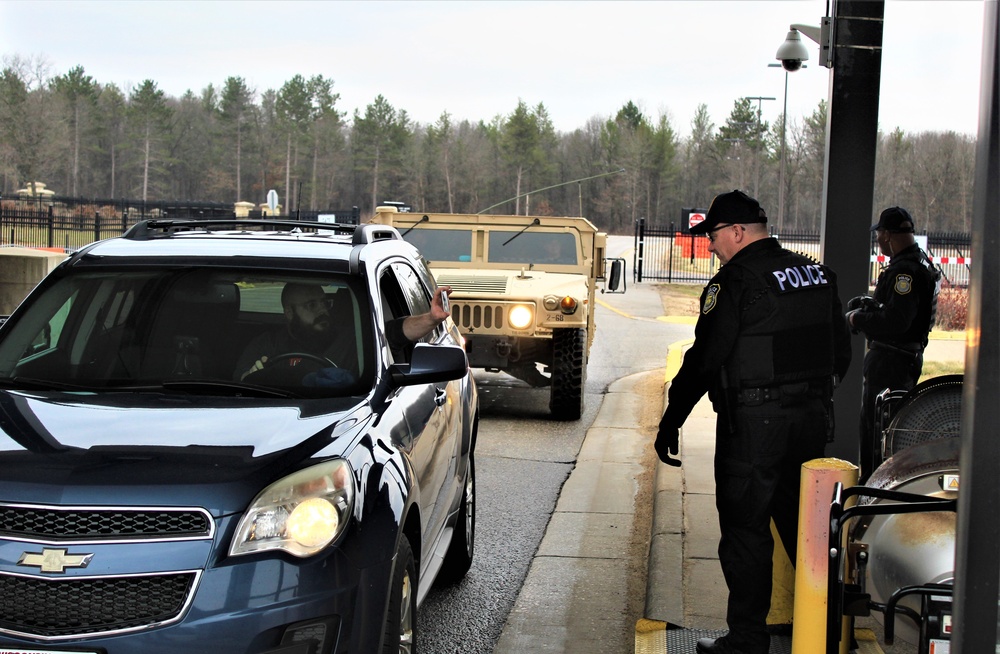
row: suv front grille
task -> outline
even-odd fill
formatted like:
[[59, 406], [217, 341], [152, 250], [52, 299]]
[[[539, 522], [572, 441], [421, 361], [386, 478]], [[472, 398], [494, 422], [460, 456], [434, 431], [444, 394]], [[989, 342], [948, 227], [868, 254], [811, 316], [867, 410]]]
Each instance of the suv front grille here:
[[195, 572], [100, 578], [73, 578], [45, 579], [0, 574], [0, 631], [50, 639], [131, 630], [171, 621], [178, 617], [186, 605], [197, 577]]
[[198, 509], [172, 509], [150, 508], [136, 509], [72, 508], [68, 509], [49, 507], [0, 504], [0, 537], [28, 540], [61, 541], [90, 541], [206, 538], [212, 536], [213, 522], [207, 513]]

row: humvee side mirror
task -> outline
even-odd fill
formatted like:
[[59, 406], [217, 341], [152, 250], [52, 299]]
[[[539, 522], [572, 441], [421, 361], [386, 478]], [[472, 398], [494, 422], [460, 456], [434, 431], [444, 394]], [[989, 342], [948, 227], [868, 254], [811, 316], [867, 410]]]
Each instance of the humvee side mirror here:
[[605, 282], [605, 288], [601, 291], [614, 293], [619, 292], [624, 293], [626, 289], [623, 287], [621, 291], [617, 290], [623, 282], [624, 259], [621, 258], [605, 259], [611, 263], [610, 273], [607, 276]]

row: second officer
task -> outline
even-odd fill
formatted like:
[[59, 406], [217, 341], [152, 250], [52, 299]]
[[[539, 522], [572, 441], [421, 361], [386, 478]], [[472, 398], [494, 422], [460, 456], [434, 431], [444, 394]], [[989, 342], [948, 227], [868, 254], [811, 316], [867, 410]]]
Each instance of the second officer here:
[[934, 324], [942, 275], [915, 241], [914, 222], [909, 212], [901, 207], [890, 207], [881, 212], [879, 220], [872, 228], [881, 254], [890, 257], [889, 264], [879, 275], [873, 297], [859, 296], [849, 301], [847, 318], [853, 331], [864, 333], [868, 347], [863, 364], [863, 384], [859, 447], [860, 481], [864, 482], [881, 462], [881, 444], [875, 425], [875, 399], [884, 389], [910, 391], [917, 383], [922, 372], [923, 352], [928, 342], [928, 335]]

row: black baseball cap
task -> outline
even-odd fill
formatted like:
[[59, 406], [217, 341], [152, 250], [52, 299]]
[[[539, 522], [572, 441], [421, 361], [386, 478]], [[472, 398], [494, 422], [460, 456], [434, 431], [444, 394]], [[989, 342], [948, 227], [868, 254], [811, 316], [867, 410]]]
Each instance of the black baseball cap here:
[[706, 234], [713, 230], [719, 225], [732, 224], [766, 223], [768, 218], [757, 200], [738, 190], [721, 194], [714, 198], [707, 213], [705, 220], [689, 229], [691, 234]]
[[906, 209], [896, 206], [885, 209], [881, 213], [878, 222], [871, 227], [871, 232], [880, 229], [893, 233], [914, 233], [914, 222], [912, 217]]

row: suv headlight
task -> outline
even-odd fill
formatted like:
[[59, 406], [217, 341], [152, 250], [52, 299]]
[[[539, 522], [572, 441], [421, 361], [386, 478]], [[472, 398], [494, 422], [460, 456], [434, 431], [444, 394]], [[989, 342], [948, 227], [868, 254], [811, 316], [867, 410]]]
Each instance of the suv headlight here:
[[240, 520], [230, 552], [233, 556], [274, 549], [283, 550], [297, 557], [308, 557], [322, 550], [339, 536], [347, 526], [354, 502], [355, 486], [353, 470], [347, 460], [335, 459], [297, 472], [269, 486], [258, 495]]

